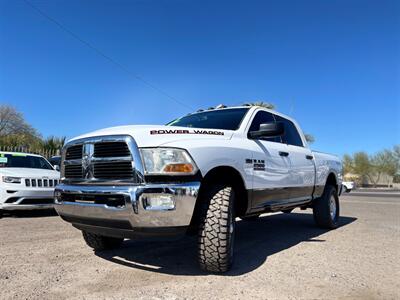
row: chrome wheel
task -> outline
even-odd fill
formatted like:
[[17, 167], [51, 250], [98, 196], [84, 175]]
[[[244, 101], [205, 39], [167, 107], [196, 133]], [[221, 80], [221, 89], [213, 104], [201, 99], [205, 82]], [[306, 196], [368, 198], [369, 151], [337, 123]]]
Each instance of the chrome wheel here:
[[337, 212], [337, 209], [336, 200], [334, 196], [335, 195], [331, 195], [330, 199], [329, 204], [330, 215], [332, 220], [335, 220]]

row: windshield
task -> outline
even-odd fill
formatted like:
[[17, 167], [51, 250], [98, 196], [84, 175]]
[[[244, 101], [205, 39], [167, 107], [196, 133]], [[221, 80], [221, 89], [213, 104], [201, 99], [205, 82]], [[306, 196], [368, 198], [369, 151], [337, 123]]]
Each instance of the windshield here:
[[8, 154], [0, 153], [0, 168], [23, 168], [46, 169], [51, 170], [53, 169], [51, 165], [43, 158], [42, 157], [32, 156], [24, 154]]
[[228, 130], [236, 130], [238, 129], [243, 118], [247, 112], [249, 108], [236, 108], [234, 109], [226, 109], [214, 110], [188, 115], [170, 122], [171, 123], [165, 124], [168, 126], [192, 127], [195, 128], [217, 129]]

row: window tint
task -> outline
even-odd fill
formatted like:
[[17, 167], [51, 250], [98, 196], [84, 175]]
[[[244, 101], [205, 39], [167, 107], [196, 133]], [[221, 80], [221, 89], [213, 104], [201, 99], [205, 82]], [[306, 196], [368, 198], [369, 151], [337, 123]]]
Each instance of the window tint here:
[[53, 168], [51, 166], [44, 158], [22, 154], [0, 154], [0, 156], [2, 159], [0, 162], [0, 169], [1, 167], [8, 168], [26, 168], [43, 169], [47, 169], [52, 170]]
[[294, 124], [290, 121], [284, 118], [277, 115], [275, 115], [276, 121], [283, 122], [284, 124], [285, 132], [283, 138], [282, 136], [283, 143], [286, 143], [291, 145], [303, 147], [304, 146], [301, 138]]
[[167, 124], [167, 126], [175, 126], [188, 127], [210, 129], [215, 129], [234, 130], [238, 129], [243, 118], [247, 112], [249, 108], [238, 108], [234, 109], [225, 109], [215, 110], [192, 114], [175, 120]]
[[[265, 111], [259, 111], [254, 118], [250, 127], [249, 131], [257, 131], [260, 129], [260, 125], [266, 123], [275, 123], [275, 119], [273, 115], [273, 114], [270, 113]], [[261, 139], [264, 140], [274, 142], [281, 142], [281, 138], [279, 137], [274, 137], [266, 138], [267, 137]]]

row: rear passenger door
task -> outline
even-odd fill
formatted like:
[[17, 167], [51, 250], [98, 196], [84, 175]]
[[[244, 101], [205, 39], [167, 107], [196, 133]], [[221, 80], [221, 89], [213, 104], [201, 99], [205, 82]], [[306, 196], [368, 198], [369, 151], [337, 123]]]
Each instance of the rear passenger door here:
[[275, 115], [275, 120], [284, 123], [285, 132], [282, 138], [282, 142], [286, 144], [289, 153], [288, 157], [290, 161], [290, 175], [288, 183], [290, 194], [290, 201], [295, 202], [310, 199], [314, 188], [315, 178], [315, 170], [312, 152], [308, 147], [305, 147], [298, 130], [296, 126], [292, 121], [277, 115]]

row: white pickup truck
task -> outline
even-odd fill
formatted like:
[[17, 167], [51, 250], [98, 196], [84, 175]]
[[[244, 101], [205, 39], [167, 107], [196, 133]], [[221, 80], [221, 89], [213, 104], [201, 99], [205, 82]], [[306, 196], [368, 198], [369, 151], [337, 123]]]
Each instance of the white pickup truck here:
[[267, 212], [289, 212], [296, 207], [313, 209], [314, 218], [318, 226], [330, 229], [338, 227], [339, 211], [339, 195], [341, 191], [342, 165], [336, 156], [312, 151], [308, 148], [304, 135], [296, 122], [285, 115], [259, 107], [243, 106], [208, 110], [194, 113], [175, 120], [164, 126], [124, 126], [105, 129], [80, 136], [69, 141], [62, 150], [61, 177], [62, 184], [55, 189], [56, 209], [61, 217], [83, 232], [83, 236], [87, 244], [96, 250], [118, 247], [124, 239], [147, 234], [171, 234], [186, 233], [198, 235], [198, 257], [201, 269], [212, 272], [225, 272], [232, 266], [236, 217], [246, 220], [255, 219], [261, 214]]

